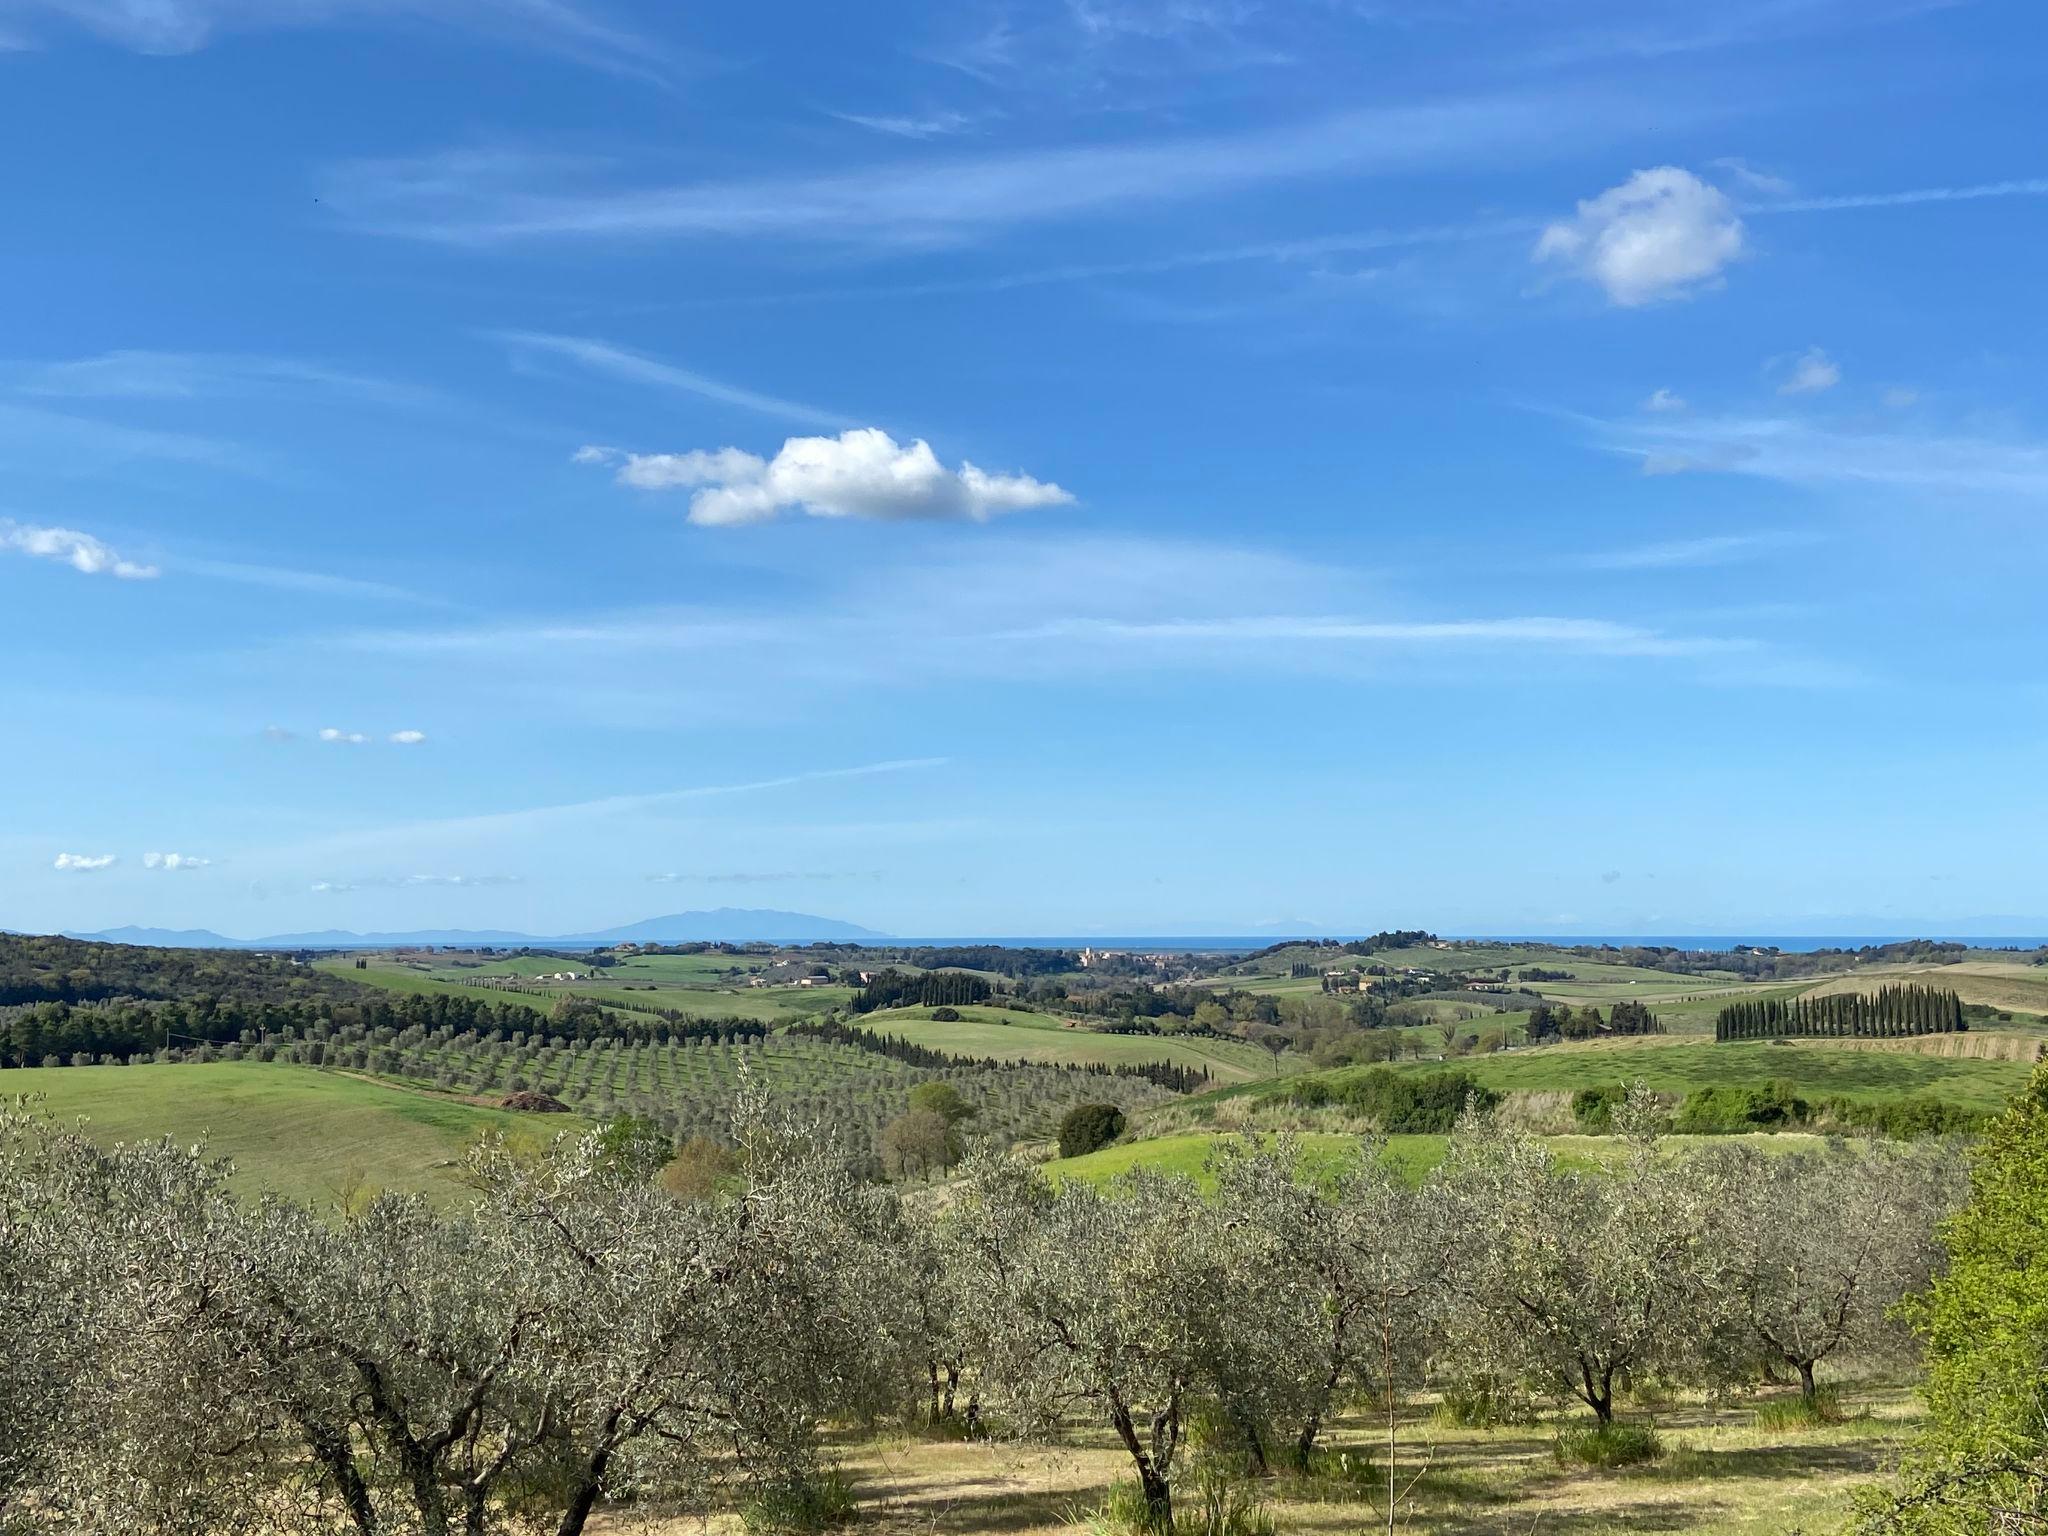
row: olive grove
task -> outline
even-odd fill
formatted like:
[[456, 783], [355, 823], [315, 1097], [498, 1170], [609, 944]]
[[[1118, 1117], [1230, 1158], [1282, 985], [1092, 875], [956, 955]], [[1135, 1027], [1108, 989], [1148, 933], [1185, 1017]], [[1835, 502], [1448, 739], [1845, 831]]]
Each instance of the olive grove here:
[[342, 1210], [236, 1197], [203, 1152], [162, 1143], [104, 1147], [28, 1108], [0, 1109], [0, 1532], [440, 1536], [583, 1531], [600, 1508], [616, 1519], [803, 1498], [821, 1482], [825, 1428], [898, 1420], [966, 1434], [1047, 1438], [1089, 1425], [1121, 1447], [1150, 1523], [1165, 1530], [1196, 1434], [1250, 1473], [1316, 1458], [1338, 1420], [1362, 1410], [1380, 1438], [1390, 1511], [1401, 1403], [1422, 1389], [1483, 1381], [1613, 1419], [1635, 1382], [1753, 1384], [1770, 1365], [1813, 1379], [1846, 1355], [1891, 1357], [1907, 1348], [1890, 1310], [1933, 1272], [1935, 1224], [1956, 1190], [1953, 1158], [1941, 1150], [1679, 1156], [1657, 1142], [1643, 1102], [1623, 1107], [1626, 1152], [1617, 1168], [1566, 1168], [1544, 1144], [1468, 1114], [1435, 1172], [1404, 1179], [1370, 1140], [1337, 1166], [1309, 1166], [1286, 1138], [1221, 1145], [1203, 1185], [1142, 1170], [1094, 1187], [984, 1148], [941, 1196], [867, 1182], [867, 1158], [749, 1092], [740, 1103], [732, 1162], [715, 1180], [662, 1177], [667, 1145], [639, 1134], [567, 1134], [542, 1153], [482, 1141], [467, 1162], [474, 1199], [451, 1209], [388, 1194]]

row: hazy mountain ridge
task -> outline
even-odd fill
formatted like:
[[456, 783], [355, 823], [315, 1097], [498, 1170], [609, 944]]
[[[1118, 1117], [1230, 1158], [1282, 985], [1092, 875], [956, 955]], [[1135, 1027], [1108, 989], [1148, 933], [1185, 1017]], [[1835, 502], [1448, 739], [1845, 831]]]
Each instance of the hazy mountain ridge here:
[[65, 932], [65, 938], [165, 948], [291, 949], [394, 948], [427, 945], [557, 947], [588, 947], [631, 942], [751, 942], [803, 943], [833, 941], [866, 942], [886, 940], [889, 936], [849, 922], [808, 914], [768, 909], [723, 908], [665, 915], [602, 930], [567, 935], [545, 936], [502, 930], [425, 929], [412, 931], [359, 933], [345, 930], [326, 930], [240, 939], [204, 930], [174, 930], [131, 925], [97, 932]]

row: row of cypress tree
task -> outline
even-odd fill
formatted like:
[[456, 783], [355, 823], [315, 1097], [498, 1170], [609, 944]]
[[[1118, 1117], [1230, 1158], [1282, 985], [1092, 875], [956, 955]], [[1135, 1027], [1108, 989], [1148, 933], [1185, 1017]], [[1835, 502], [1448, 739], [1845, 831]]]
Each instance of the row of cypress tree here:
[[1965, 1031], [1967, 1027], [1958, 994], [1915, 985], [1895, 985], [1868, 994], [1846, 993], [1785, 999], [1777, 998], [1737, 1002], [1722, 1009], [1716, 1018], [1715, 1037], [1717, 1041], [1769, 1038], [1890, 1038]]

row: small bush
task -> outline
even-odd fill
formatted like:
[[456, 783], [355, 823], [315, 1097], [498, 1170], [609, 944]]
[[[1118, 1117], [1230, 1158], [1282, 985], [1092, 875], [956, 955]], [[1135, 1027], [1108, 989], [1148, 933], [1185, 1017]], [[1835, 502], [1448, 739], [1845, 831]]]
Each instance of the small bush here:
[[1060, 1121], [1058, 1140], [1061, 1156], [1067, 1158], [1082, 1156], [1108, 1145], [1122, 1135], [1127, 1123], [1122, 1110], [1114, 1104], [1090, 1103], [1077, 1106]]
[[1275, 1536], [1275, 1520], [1260, 1491], [1251, 1481], [1206, 1457], [1194, 1463], [1176, 1490], [1174, 1527], [1177, 1536]]
[[1687, 1095], [1672, 1128], [1682, 1134], [1722, 1134], [1769, 1130], [1802, 1125], [1811, 1118], [1811, 1107], [1798, 1093], [1794, 1084], [1782, 1078], [1759, 1085], [1745, 1086], [1718, 1085], [1695, 1090]]
[[949, 1006], [939, 1006], [931, 1010], [929, 1017], [932, 1022], [958, 1022], [962, 1016], [957, 1009]]
[[1069, 1522], [1083, 1528], [1092, 1536], [1154, 1536], [1148, 1506], [1139, 1485], [1126, 1480], [1120, 1480], [1110, 1485], [1102, 1503], [1091, 1509], [1078, 1509], [1069, 1516]]
[[1600, 1087], [1580, 1089], [1573, 1094], [1571, 1104], [1572, 1116], [1578, 1129], [1589, 1134], [1609, 1134], [1613, 1129], [1613, 1113], [1626, 1101], [1626, 1088], [1619, 1083]]
[[1293, 1476], [1304, 1480], [1347, 1485], [1373, 1484], [1376, 1476], [1371, 1448], [1341, 1450], [1319, 1445], [1312, 1449], [1306, 1459], [1299, 1457], [1295, 1446], [1290, 1444], [1277, 1452], [1273, 1458], [1275, 1466]]
[[1326, 1078], [1310, 1078], [1293, 1083], [1289, 1095], [1296, 1105], [1309, 1108], [1337, 1106], [1375, 1123], [1385, 1133], [1445, 1133], [1452, 1130], [1466, 1105], [1490, 1112], [1501, 1100], [1500, 1094], [1483, 1086], [1465, 1070], [1403, 1075], [1383, 1066]]
[[1526, 1404], [1483, 1383], [1446, 1388], [1434, 1412], [1435, 1421], [1445, 1427], [1490, 1429], [1501, 1425], [1526, 1422], [1529, 1416]]
[[1656, 1459], [1663, 1451], [1661, 1439], [1653, 1427], [1646, 1424], [1611, 1423], [1588, 1427], [1577, 1426], [1561, 1430], [1553, 1443], [1553, 1455], [1560, 1466], [1567, 1467], [1575, 1465], [1606, 1469], [1614, 1469], [1643, 1463]]
[[[1249, 1481], [1214, 1462], [1196, 1461], [1183, 1476], [1175, 1478], [1173, 1536], [1275, 1536], [1275, 1521], [1260, 1491]], [[1101, 1505], [1075, 1512], [1069, 1519], [1093, 1536], [1160, 1536], [1140, 1487], [1134, 1482], [1123, 1479], [1111, 1485]]]
[[1755, 1412], [1755, 1427], [1765, 1430], [1784, 1430], [1816, 1428], [1843, 1422], [1846, 1416], [1841, 1407], [1838, 1391], [1832, 1387], [1818, 1388], [1811, 1402], [1802, 1396], [1771, 1401], [1759, 1405]]
[[741, 1524], [750, 1536], [803, 1536], [849, 1524], [855, 1512], [855, 1501], [848, 1481], [837, 1471], [823, 1471], [810, 1476], [773, 1485], [760, 1492], [740, 1509]]

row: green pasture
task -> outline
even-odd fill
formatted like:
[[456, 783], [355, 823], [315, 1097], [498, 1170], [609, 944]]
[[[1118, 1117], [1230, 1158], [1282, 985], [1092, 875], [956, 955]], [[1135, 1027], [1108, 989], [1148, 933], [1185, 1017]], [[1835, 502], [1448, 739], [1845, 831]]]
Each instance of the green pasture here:
[[[1214, 1185], [1206, 1170], [1209, 1158], [1219, 1144], [1243, 1139], [1235, 1132], [1195, 1132], [1122, 1142], [1078, 1158], [1052, 1160], [1044, 1165], [1045, 1174], [1056, 1183], [1072, 1178], [1098, 1184], [1138, 1168], [1194, 1179], [1206, 1189]], [[1446, 1158], [1451, 1140], [1447, 1135], [1409, 1134], [1383, 1137], [1382, 1159], [1409, 1181], [1417, 1182]], [[1668, 1136], [1660, 1143], [1667, 1156], [1679, 1157], [1704, 1148], [1743, 1142], [1776, 1156], [1820, 1147], [1826, 1138], [1803, 1132], [1742, 1136]], [[1625, 1144], [1617, 1138], [1579, 1135], [1541, 1137], [1565, 1167], [1589, 1169], [1611, 1166], [1625, 1153]], [[1305, 1177], [1340, 1167], [1357, 1156], [1362, 1138], [1345, 1133], [1295, 1134]]]
[[65, 1120], [84, 1117], [87, 1134], [104, 1143], [168, 1137], [182, 1145], [202, 1144], [233, 1162], [233, 1186], [248, 1194], [269, 1190], [293, 1199], [330, 1202], [347, 1186], [423, 1193], [438, 1201], [458, 1198], [465, 1192], [457, 1176], [464, 1149], [479, 1132], [493, 1128], [544, 1135], [581, 1126], [575, 1117], [513, 1114], [330, 1070], [272, 1063], [220, 1062], [182, 1064], [12, 1069], [0, 1072], [0, 1093], [39, 1095], [46, 1110]]
[[[1605, 1041], [1557, 1044], [1460, 1059], [1455, 1064], [1489, 1087], [1502, 1091], [1563, 1091], [1640, 1081], [1655, 1091], [1681, 1094], [1712, 1086], [1757, 1084], [1773, 1079], [1787, 1079], [1809, 1098], [1836, 1095], [1865, 1099], [1930, 1094], [1972, 1110], [1996, 1110], [2026, 1083], [2032, 1069], [2027, 1063], [1949, 1058], [1820, 1041], [1745, 1041], [1721, 1043], [1649, 1036]], [[1442, 1062], [1407, 1062], [1395, 1064], [1402, 1071], [1444, 1070]]]

